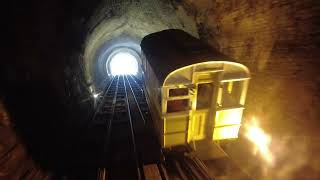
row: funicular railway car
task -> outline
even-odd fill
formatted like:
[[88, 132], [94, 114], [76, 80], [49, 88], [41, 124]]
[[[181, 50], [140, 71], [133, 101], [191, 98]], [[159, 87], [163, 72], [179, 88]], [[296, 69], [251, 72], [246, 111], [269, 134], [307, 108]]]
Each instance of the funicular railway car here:
[[198, 39], [181, 30], [167, 30], [155, 33], [146, 36], [142, 41], [141, 45], [143, 56], [142, 64], [144, 72], [144, 77], [147, 93], [149, 97], [150, 105], [155, 112], [152, 112], [162, 147], [167, 148], [182, 145], [192, 144], [199, 141], [218, 141], [237, 138], [242, 118], [250, 75], [247, 67], [241, 64], [235, 62], [230, 58], [220, 53]]

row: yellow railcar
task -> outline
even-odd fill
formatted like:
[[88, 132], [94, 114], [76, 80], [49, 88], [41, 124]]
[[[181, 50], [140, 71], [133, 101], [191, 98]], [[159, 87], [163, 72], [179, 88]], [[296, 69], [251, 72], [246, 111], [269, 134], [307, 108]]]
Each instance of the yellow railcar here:
[[146, 90], [148, 94], [153, 116], [160, 141], [163, 148], [169, 148], [174, 146], [190, 144], [199, 141], [217, 141], [237, 138], [241, 122], [250, 76], [248, 68], [213, 49], [205, 43], [181, 30], [166, 30], [161, 32], [148, 35], [142, 40], [141, 45], [144, 56], [142, 62]]

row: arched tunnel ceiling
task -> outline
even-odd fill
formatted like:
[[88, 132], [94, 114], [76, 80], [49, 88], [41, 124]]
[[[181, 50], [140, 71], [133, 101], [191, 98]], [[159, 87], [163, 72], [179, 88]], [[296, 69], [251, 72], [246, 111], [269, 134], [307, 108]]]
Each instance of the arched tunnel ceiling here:
[[87, 38], [85, 44], [85, 49], [83, 61], [84, 61], [85, 73], [86, 81], [91, 84], [94, 80], [93, 76], [95, 69], [94, 64], [97, 57], [97, 52], [102, 51], [98, 49], [103, 47], [104, 45], [119, 37], [124, 36], [126, 37], [126, 41], [130, 41], [131, 37], [132, 42], [139, 45], [141, 39], [145, 36], [151, 33], [167, 29], [182, 29], [196, 37], [198, 37], [197, 28], [195, 23], [191, 17], [189, 17], [182, 7], [174, 9], [171, 3], [155, 0], [133, 1], [128, 1], [121, 0], [117, 1], [104, 1], [91, 19], [90, 24], [90, 33]]

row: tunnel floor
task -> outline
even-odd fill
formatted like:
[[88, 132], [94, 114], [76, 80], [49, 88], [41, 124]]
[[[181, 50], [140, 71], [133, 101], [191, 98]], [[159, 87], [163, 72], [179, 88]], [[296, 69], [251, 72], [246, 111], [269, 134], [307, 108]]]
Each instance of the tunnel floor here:
[[161, 156], [161, 148], [154, 133], [151, 116], [146, 98], [144, 92], [142, 84], [136, 77], [128, 75], [124, 76], [114, 76], [108, 85], [98, 104], [93, 120], [89, 124], [82, 147], [88, 148], [80, 151], [89, 153], [82, 157], [88, 157], [87, 162], [92, 167], [96, 167], [98, 176], [103, 176], [108, 179], [141, 179], [141, 176], [144, 176], [143, 170], [143, 166], [150, 164], [159, 164]]

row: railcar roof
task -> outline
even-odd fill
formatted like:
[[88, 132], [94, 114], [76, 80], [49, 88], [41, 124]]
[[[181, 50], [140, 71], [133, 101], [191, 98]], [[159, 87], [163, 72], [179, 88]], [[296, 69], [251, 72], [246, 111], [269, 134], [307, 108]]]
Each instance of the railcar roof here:
[[148, 60], [150, 65], [154, 71], [159, 81], [163, 82], [168, 74], [173, 71], [180, 68], [197, 63], [208, 61], [233, 61], [232, 59], [222, 54], [202, 41], [181, 30], [175, 29], [170, 29], [150, 34], [143, 38], [141, 45], [142, 50]]

